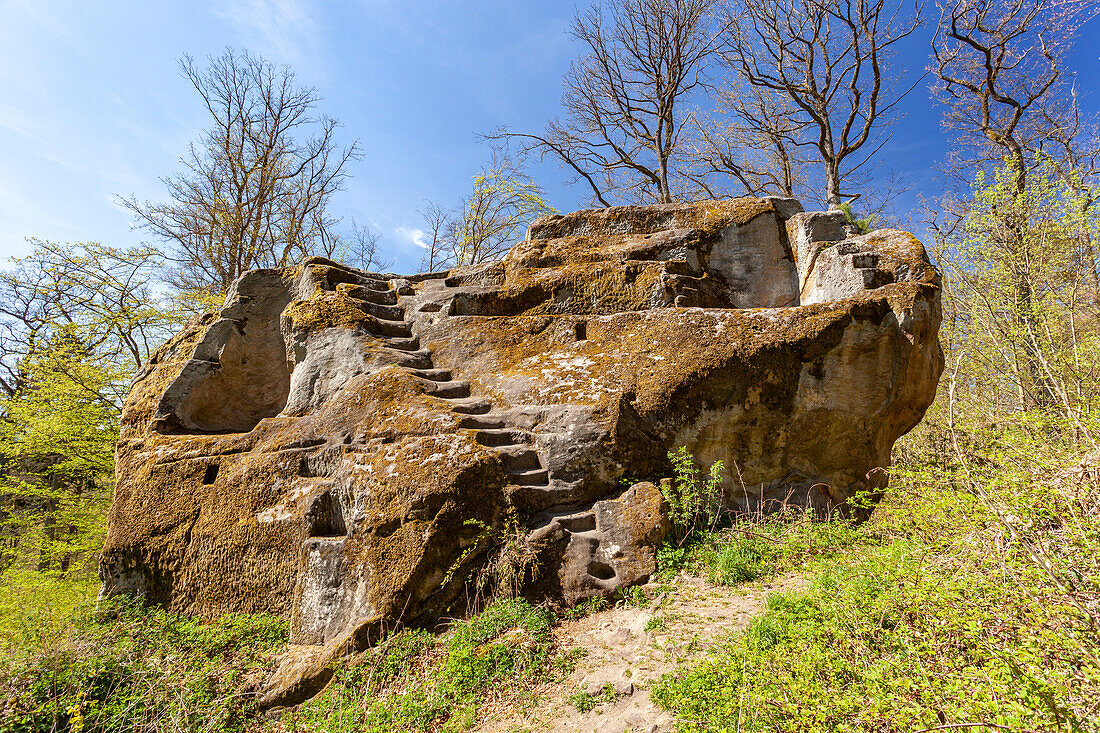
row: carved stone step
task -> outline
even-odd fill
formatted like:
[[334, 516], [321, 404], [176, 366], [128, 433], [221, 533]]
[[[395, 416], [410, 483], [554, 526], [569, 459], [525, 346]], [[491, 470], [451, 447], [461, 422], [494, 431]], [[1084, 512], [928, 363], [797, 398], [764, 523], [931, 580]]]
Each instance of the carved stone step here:
[[549, 486], [549, 476], [547, 470], [542, 468], [518, 471], [506, 470], [507, 478], [510, 483], [519, 486]]
[[466, 398], [470, 396], [470, 386], [468, 382], [455, 380], [446, 382], [429, 382], [436, 387], [431, 390], [431, 394], [436, 397], [448, 399], [457, 398]]
[[397, 294], [392, 290], [378, 290], [362, 286], [347, 286], [347, 292], [349, 296], [358, 300], [381, 305], [396, 305], [398, 300]]
[[500, 450], [502, 457], [502, 462], [506, 470], [519, 472], [542, 468], [541, 461], [537, 452], [526, 445], [517, 445], [515, 446], [502, 446]]
[[443, 382], [451, 380], [451, 374], [450, 370], [445, 369], [427, 368], [425, 369], [414, 369], [410, 371], [417, 376], [423, 379], [439, 382]]
[[496, 447], [529, 443], [533, 440], [530, 433], [523, 431], [508, 429], [487, 429], [485, 430], [479, 430], [475, 435], [475, 439], [482, 445]]
[[504, 416], [499, 414], [488, 413], [484, 414], [474, 415], [460, 419], [458, 425], [460, 428], [473, 429], [499, 429], [505, 427], [506, 423]]
[[376, 335], [393, 339], [402, 339], [413, 338], [410, 324], [403, 321], [396, 321], [380, 319], [375, 318], [374, 320], [367, 320], [364, 324], [367, 330]]
[[408, 369], [431, 369], [433, 365], [430, 351], [424, 350], [413, 351], [395, 348], [391, 346], [387, 349], [389, 354], [393, 356], [393, 362], [399, 366]]
[[[572, 486], [562, 485], [558, 482], [554, 481], [547, 485], [522, 485], [510, 482], [512, 489], [508, 492], [512, 500], [522, 511], [527, 511], [537, 516], [550, 508], [572, 503], [575, 499]], [[528, 525], [536, 528], [542, 526], [543, 522], [533, 521]], [[587, 510], [580, 507], [570, 513], [579, 513]]]
[[379, 304], [366, 300], [362, 300], [359, 307], [367, 313], [379, 319], [387, 321], [405, 323], [405, 311], [403, 307], [396, 305], [387, 305]]
[[456, 400], [451, 403], [453, 411], [460, 414], [469, 415], [484, 415], [492, 410], [492, 403], [482, 398], [471, 398], [464, 400]]
[[382, 291], [388, 291], [392, 290], [390, 281], [387, 279], [367, 277], [362, 277], [360, 280], [360, 286], [373, 290]]
[[[386, 339], [385, 344], [388, 348], [406, 351], [417, 351], [419, 348], [419, 338], [414, 336], [407, 338], [390, 338]], [[428, 354], [430, 359], [430, 351], [424, 350], [424, 352]]]

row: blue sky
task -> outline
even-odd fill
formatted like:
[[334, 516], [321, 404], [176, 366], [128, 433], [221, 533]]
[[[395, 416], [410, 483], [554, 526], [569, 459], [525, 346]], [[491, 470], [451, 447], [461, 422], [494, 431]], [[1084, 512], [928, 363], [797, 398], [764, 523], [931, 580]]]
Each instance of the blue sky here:
[[[27, 252], [26, 237], [129, 245], [141, 242], [142, 232], [131, 230], [128, 214], [113, 202], [116, 195], [155, 199], [164, 196], [158, 177], [177, 171], [179, 158], [206, 123], [196, 95], [179, 73], [177, 59], [186, 53], [200, 59], [232, 45], [293, 66], [301, 83], [316, 87], [324, 98], [322, 109], [343, 122], [343, 140], [359, 139], [364, 157], [351, 165], [352, 179], [334, 201], [336, 213], [369, 224], [383, 234], [382, 244], [400, 271], [411, 271], [421, 253], [413, 241], [420, 223], [417, 212], [427, 198], [450, 205], [469, 188], [471, 176], [488, 154], [476, 135], [504, 124], [534, 131], [558, 113], [562, 76], [578, 49], [566, 31], [576, 3], [484, 0], [463, 3], [428, 0], [222, 0], [218, 2], [104, 2], [65, 0], [0, 0], [0, 258]], [[935, 194], [936, 166], [950, 143], [939, 125], [940, 114], [922, 83], [906, 101], [905, 117], [880, 157], [886, 166], [906, 176], [915, 188], [899, 203], [903, 212], [916, 209], [917, 193]], [[1097, 111], [1100, 88], [1100, 21], [1085, 28], [1071, 58], [1085, 110]], [[587, 205], [586, 191], [561, 185], [567, 173], [549, 163], [531, 168], [555, 207], [564, 212]], [[901, 55], [910, 84], [921, 74], [927, 58], [930, 25], [912, 39]]]

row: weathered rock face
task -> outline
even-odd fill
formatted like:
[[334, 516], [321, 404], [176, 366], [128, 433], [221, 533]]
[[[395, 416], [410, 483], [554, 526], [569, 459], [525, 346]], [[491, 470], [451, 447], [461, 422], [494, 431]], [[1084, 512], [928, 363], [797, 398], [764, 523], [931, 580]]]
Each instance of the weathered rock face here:
[[747, 508], [783, 501], [826, 508], [840, 506], [856, 491], [883, 487], [893, 442], [917, 423], [932, 400], [941, 369], [939, 280], [920, 243], [907, 233], [885, 230], [850, 238], [839, 214], [807, 214], [791, 199], [738, 199], [719, 202], [594, 210], [540, 219], [503, 262], [405, 278], [365, 273], [314, 258], [293, 269], [250, 271], [235, 284], [222, 311], [196, 320], [156, 352], [132, 384], [117, 452], [118, 482], [101, 569], [105, 593], [130, 592], [183, 613], [211, 617], [230, 611], [279, 613], [292, 620], [292, 640], [300, 644], [360, 645], [384, 624], [431, 622], [466, 597], [463, 584], [492, 554], [492, 537], [519, 533], [540, 562], [527, 592], [567, 604], [647, 579], [666, 525], [655, 480], [667, 473], [667, 451], [683, 444], [702, 464], [723, 460], [727, 504]]

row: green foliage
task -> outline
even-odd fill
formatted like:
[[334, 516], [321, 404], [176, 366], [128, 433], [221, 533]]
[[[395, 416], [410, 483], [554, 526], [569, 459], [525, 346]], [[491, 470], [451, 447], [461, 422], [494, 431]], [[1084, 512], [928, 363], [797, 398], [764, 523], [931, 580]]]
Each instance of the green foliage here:
[[[797, 522], [781, 535], [763, 529], [777, 541], [736, 549], [737, 558], [748, 557], [748, 566], [791, 567], [800, 562], [808, 582], [803, 589], [769, 595], [767, 613], [714, 656], [664, 679], [654, 690], [655, 700], [676, 713], [683, 731], [903, 731], [965, 725], [1013, 730], [1096, 730], [1095, 700], [1100, 699], [1100, 630], [1095, 603], [1100, 597], [1100, 466], [1095, 458], [1076, 453], [1074, 432], [1046, 417], [1005, 414], [996, 424], [977, 421], [960, 426], [961, 455], [943, 447], [951, 440], [933, 414], [931, 421], [903, 442], [893, 486], [871, 521], [859, 526], [835, 522]], [[698, 554], [710, 568], [720, 568], [721, 546]], [[733, 562], [737, 576], [746, 563]]]
[[546, 675], [552, 669], [549, 636], [553, 616], [545, 609], [515, 599], [497, 601], [472, 618], [457, 623], [440, 640], [423, 631], [400, 632], [369, 652], [363, 662], [339, 671], [323, 693], [284, 719], [286, 730], [424, 731], [465, 729], [472, 722], [483, 696], [506, 685], [523, 685]]
[[491, 527], [478, 520], [466, 520], [464, 527], [478, 530], [478, 537], [455, 560], [442, 581], [443, 586], [472, 559], [485, 555], [483, 565], [466, 580], [472, 594], [475, 606], [497, 598], [516, 598], [527, 584], [536, 579], [540, 569], [538, 563], [538, 546], [529, 540], [526, 528], [514, 509], [508, 509], [498, 527]]
[[855, 228], [860, 235], [869, 233], [875, 229], [877, 217], [873, 214], [860, 218], [854, 212], [850, 203], [846, 202], [840, 204], [838, 208], [845, 214], [848, 224]]
[[584, 599], [574, 606], [563, 613], [563, 618], [570, 620], [576, 620], [610, 608], [610, 604], [606, 598], [602, 597], [590, 597]]
[[35, 240], [33, 253], [13, 261], [0, 275], [0, 417], [0, 568], [6, 587], [19, 594], [18, 584], [41, 589], [46, 579], [58, 586], [48, 594], [66, 596], [70, 588], [83, 585], [94, 568], [93, 554], [99, 547], [113, 483], [115, 445], [119, 432], [119, 412], [131, 373], [147, 358], [149, 346], [167, 335], [177, 323], [176, 315], [155, 296], [152, 282], [162, 262], [157, 252], [145, 247], [122, 249], [96, 243], [66, 244]]
[[578, 688], [569, 696], [569, 702], [579, 713], [586, 713], [603, 704], [612, 703], [619, 697], [614, 688], [610, 685], [604, 685], [596, 695], [589, 694], [586, 690]]
[[721, 502], [721, 491], [723, 463], [719, 460], [712, 464], [705, 478], [700, 477], [693, 456], [682, 446], [667, 454], [674, 471], [674, 480], [661, 482], [661, 490], [668, 507], [669, 517], [673, 527], [673, 542], [677, 547], [681, 547], [700, 533], [713, 528], [718, 519]]
[[106, 620], [87, 611], [77, 614], [69, 624], [51, 626], [47, 634], [28, 635], [18, 649], [11, 649], [0, 661], [0, 695], [7, 701], [0, 709], [0, 729], [3, 733], [126, 731], [221, 731], [244, 730], [251, 713], [246, 691], [270, 664], [274, 651], [285, 643], [285, 623], [271, 617], [230, 615], [212, 624], [202, 624], [160, 611], [147, 611], [134, 604], [119, 604]]
[[642, 587], [637, 585], [621, 589], [617, 592], [617, 605], [639, 608], [645, 608], [649, 606], [650, 600]]
[[1031, 161], [1025, 185], [1021, 188], [1014, 163], [1008, 160], [989, 175], [981, 170], [975, 175], [970, 198], [961, 209], [959, 225], [945, 228], [935, 241], [936, 255], [945, 276], [945, 315], [943, 333], [949, 367], [947, 374], [960, 400], [974, 400], [990, 407], [1056, 411], [1071, 422], [1096, 407], [1100, 392], [1100, 323], [1095, 316], [1098, 299], [1095, 280], [1098, 265], [1096, 244], [1100, 239], [1100, 209], [1092, 205], [1099, 193], [1040, 156]]
[[47, 349], [23, 359], [23, 384], [17, 392], [0, 402], [0, 465], [7, 468], [0, 476], [0, 495], [6, 498], [0, 511], [0, 537], [6, 540], [0, 548], [0, 569], [35, 570], [47, 573], [86, 572], [86, 564], [101, 542], [113, 481], [113, 450], [118, 437], [118, 409], [105, 395], [116, 376], [102, 365], [79, 355], [72, 339], [59, 339]]
[[792, 508], [767, 515], [741, 515], [729, 528], [704, 535], [687, 547], [682, 566], [718, 585], [736, 585], [770, 577], [835, 557], [839, 554], [876, 539], [847, 520], [817, 521], [811, 511]]

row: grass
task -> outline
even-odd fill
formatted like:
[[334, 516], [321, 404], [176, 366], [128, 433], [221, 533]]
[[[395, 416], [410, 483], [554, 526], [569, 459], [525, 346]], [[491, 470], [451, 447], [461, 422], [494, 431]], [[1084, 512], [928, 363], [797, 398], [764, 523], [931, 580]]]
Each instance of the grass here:
[[685, 553], [684, 563], [722, 582], [743, 582], [798, 568], [807, 581], [800, 591], [771, 594], [765, 614], [718, 652], [667, 677], [653, 690], [655, 700], [678, 716], [680, 731], [901, 731], [934, 730], [1089, 731], [1100, 727], [1100, 465], [1042, 425], [1002, 424], [973, 427], [967, 434], [973, 452], [951, 459], [934, 424], [901, 447], [902, 468], [895, 471], [892, 489], [870, 522], [860, 525], [798, 521], [784, 530], [778, 518], [748, 522], [724, 534], [704, 538]]
[[[423, 630], [402, 630], [344, 664], [323, 693], [275, 723], [260, 716], [254, 704], [257, 690], [287, 642], [285, 623], [272, 617], [229, 615], [209, 625], [125, 602], [109, 613], [96, 613], [92, 585], [68, 588], [54, 579], [54, 586], [69, 591], [54, 597], [24, 593], [25, 606], [6, 602], [0, 626], [0, 733], [143, 731], [452, 731], [470, 728], [485, 703], [508, 689], [509, 704], [522, 704], [523, 692], [540, 681], [567, 677], [581, 656], [576, 652], [552, 653], [549, 636], [554, 617], [544, 608], [516, 600], [498, 601], [470, 619], [457, 621], [442, 635]], [[9, 576], [10, 584], [26, 579]]]
[[471, 728], [488, 697], [500, 696], [502, 690], [510, 690], [510, 702], [518, 702], [522, 690], [571, 667], [552, 664], [550, 633], [553, 617], [546, 609], [518, 600], [501, 600], [471, 619], [457, 622], [446, 634], [436, 637], [425, 631], [403, 631], [382, 643], [357, 662], [340, 671], [323, 693], [280, 721], [287, 731], [456, 731]]
[[[8, 648], [0, 663], [0, 731], [14, 733], [69, 731], [234, 731], [248, 728], [253, 711], [249, 694], [267, 670], [274, 652], [285, 644], [285, 623], [272, 617], [229, 615], [212, 624], [203, 624], [166, 613], [125, 604], [115, 608], [108, 619], [83, 610], [67, 620], [25, 637], [21, 645]], [[10, 626], [7, 632], [9, 642], [15, 634]]]

